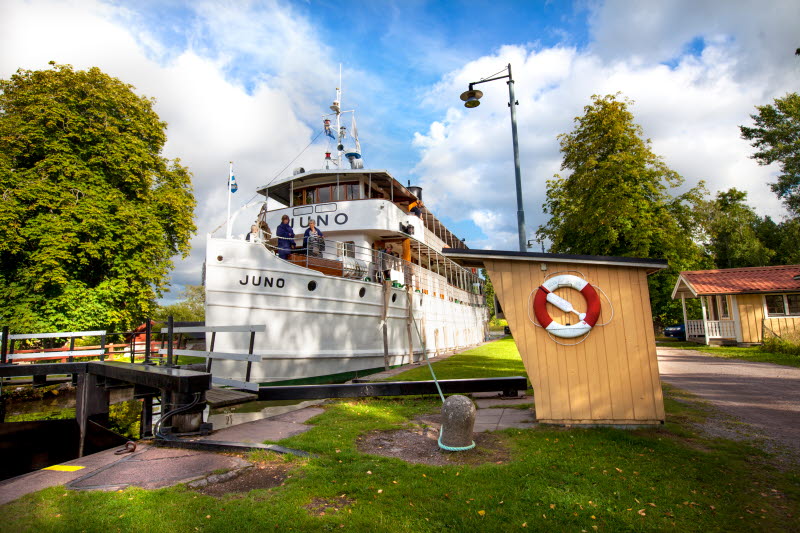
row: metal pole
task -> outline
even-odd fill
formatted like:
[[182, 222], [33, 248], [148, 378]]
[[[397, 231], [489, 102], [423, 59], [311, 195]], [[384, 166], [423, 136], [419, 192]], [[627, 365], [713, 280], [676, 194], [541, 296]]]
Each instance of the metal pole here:
[[508, 64], [509, 81], [507, 82], [509, 89], [509, 103], [511, 119], [513, 151], [514, 155], [515, 174], [517, 203], [517, 212], [519, 243], [519, 250], [525, 253], [527, 242], [525, 232], [525, 226], [523, 200], [522, 192], [520, 163], [516, 114], [515, 110], [517, 103], [514, 92], [514, 83], [511, 70], [511, 65]]

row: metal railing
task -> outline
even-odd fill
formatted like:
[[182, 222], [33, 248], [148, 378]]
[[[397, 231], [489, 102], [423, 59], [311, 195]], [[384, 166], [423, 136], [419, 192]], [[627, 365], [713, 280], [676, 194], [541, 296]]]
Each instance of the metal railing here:
[[395, 287], [406, 287], [411, 290], [454, 302], [478, 306], [484, 306], [483, 279], [433, 249], [415, 241], [413, 246], [422, 265], [403, 260], [399, 256], [345, 242], [310, 237], [305, 247], [296, 247], [296, 239], [288, 239], [295, 247], [290, 249], [278, 247], [271, 243], [275, 238], [264, 240], [259, 238], [250, 240], [251, 244], [261, 244], [280, 257], [292, 263], [330, 275], [373, 282], [391, 281]]

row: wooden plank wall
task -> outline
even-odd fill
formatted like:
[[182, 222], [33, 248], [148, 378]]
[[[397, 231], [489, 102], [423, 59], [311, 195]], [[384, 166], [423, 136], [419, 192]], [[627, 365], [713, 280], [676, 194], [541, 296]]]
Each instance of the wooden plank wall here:
[[[759, 343], [763, 341], [764, 305], [763, 294], [744, 294], [737, 295], [737, 299], [742, 329], [742, 343]], [[782, 317], [780, 318], [766, 318], [766, 324], [773, 332], [782, 337], [800, 334], [800, 317]]]
[[[544, 272], [539, 261], [485, 260], [485, 267], [500, 301], [534, 389], [537, 419], [541, 422], [565, 424], [658, 424], [664, 421], [663, 400], [659, 376], [646, 273], [642, 268], [576, 264], [550, 263]], [[598, 324], [609, 322], [605, 327], [594, 327], [584, 342], [573, 346], [565, 346], [581, 339], [550, 338], [545, 330], [533, 324], [532, 293], [548, 275], [571, 273], [579, 275], [604, 291], [611, 302], [611, 306], [599, 290], [602, 308]], [[584, 297], [572, 289], [560, 289], [555, 293], [567, 299], [581, 312], [585, 311]], [[549, 316], [561, 323], [575, 323], [575, 315], [568, 316], [548, 303]]]

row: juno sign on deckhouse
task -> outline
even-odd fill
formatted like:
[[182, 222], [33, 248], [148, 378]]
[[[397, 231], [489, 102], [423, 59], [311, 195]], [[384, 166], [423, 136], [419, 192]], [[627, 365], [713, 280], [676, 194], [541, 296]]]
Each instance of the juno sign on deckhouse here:
[[664, 423], [664, 413], [647, 279], [647, 275], [667, 267], [666, 261], [647, 259], [516, 252], [454, 249], [445, 251], [447, 256], [465, 266], [485, 268], [507, 319], [534, 390], [536, 413], [539, 422], [557, 424], [652, 425]]

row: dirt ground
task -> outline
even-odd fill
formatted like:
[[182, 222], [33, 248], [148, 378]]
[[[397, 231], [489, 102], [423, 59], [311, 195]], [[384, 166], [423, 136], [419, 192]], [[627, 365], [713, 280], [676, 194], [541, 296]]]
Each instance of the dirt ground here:
[[718, 414], [712, 415], [699, 429], [709, 436], [748, 442], [774, 455], [777, 460], [789, 466], [800, 465], [800, 368], [772, 364], [717, 358], [693, 351], [658, 347], [659, 367], [662, 381], [692, 393], [718, 410]]
[[211, 482], [195, 490], [207, 495], [218, 497], [233, 493], [245, 493], [257, 489], [269, 489], [282, 485], [289, 476], [291, 465], [283, 463], [262, 463], [243, 470], [233, 477], [219, 482]]
[[416, 419], [411, 427], [398, 430], [373, 432], [358, 438], [357, 445], [359, 452], [401, 459], [410, 463], [434, 465], [475, 465], [487, 463], [503, 464], [510, 459], [510, 453], [501, 436], [490, 433], [475, 433], [476, 447], [471, 450], [458, 452], [448, 452], [439, 448], [438, 441], [441, 416], [436, 414]]

